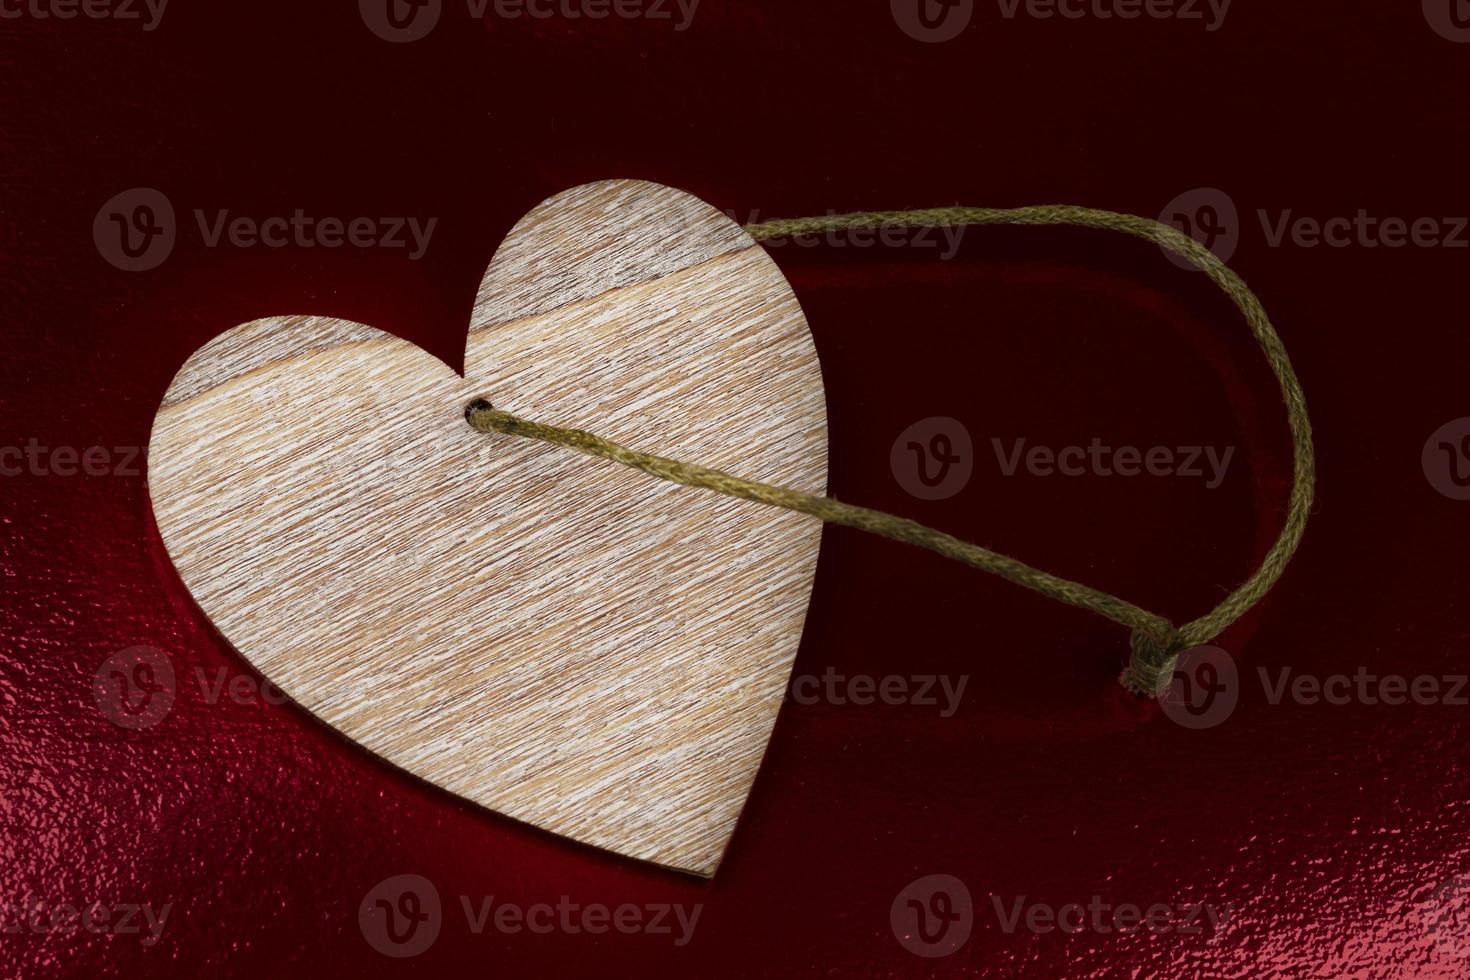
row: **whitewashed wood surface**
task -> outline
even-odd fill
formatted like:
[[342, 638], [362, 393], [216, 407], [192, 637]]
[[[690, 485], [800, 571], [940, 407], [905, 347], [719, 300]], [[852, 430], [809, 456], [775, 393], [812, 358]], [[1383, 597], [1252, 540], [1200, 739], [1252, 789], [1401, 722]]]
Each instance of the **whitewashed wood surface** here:
[[776, 265], [734, 222], [690, 195], [646, 182], [612, 181], [579, 187], [542, 203], [517, 225], [494, 257], [474, 306], [463, 377], [414, 346], [364, 325], [313, 316], [270, 317], [231, 329], [196, 351], [171, 385], [154, 423], [148, 485], [167, 552], [201, 609], [244, 657], [309, 711], [387, 761], [494, 811], [604, 849], [706, 876], [716, 869], [763, 755], [803, 628], [822, 531], [817, 520], [670, 484], [560, 448], [471, 430], [462, 411], [477, 396], [527, 418], [590, 429], [628, 445], [819, 494], [826, 491], [825, 389], [802, 309]]

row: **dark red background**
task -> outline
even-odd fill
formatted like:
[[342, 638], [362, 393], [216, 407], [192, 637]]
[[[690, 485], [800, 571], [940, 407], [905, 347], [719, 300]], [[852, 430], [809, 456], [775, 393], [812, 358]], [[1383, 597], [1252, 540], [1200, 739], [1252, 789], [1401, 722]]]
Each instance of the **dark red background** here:
[[[596, 178], [634, 176], [683, 187], [746, 220], [870, 208], [1069, 202], [1155, 215], [1180, 191], [1215, 185], [1240, 206], [1245, 234], [1232, 263], [1263, 296], [1298, 366], [1318, 431], [1321, 497], [1300, 554], [1269, 600], [1221, 639], [1249, 677], [1239, 710], [1219, 729], [1191, 733], [1118, 689], [1126, 631], [934, 557], [844, 530], [828, 530], [797, 672], [973, 674], [955, 718], [918, 706], [787, 705], [723, 868], [709, 884], [571, 845], [459, 802], [369, 758], [291, 705], [207, 703], [190, 683], [161, 725], [133, 733], [107, 723], [92, 699], [92, 673], [114, 651], [139, 643], [165, 648], [179, 673], [249, 670], [208, 625], [167, 564], [140, 477], [14, 477], [0, 481], [0, 899], [174, 903], [164, 938], [0, 935], [5, 976], [786, 974], [939, 975], [1459, 975], [1466, 942], [1426, 931], [1436, 887], [1470, 873], [1468, 708], [1269, 705], [1253, 669], [1461, 673], [1470, 628], [1461, 573], [1470, 509], [1431, 490], [1418, 459], [1430, 431], [1469, 412], [1463, 250], [1269, 247], [1254, 212], [1415, 217], [1466, 214], [1470, 50], [1431, 32], [1417, 3], [1238, 2], [1215, 33], [1194, 22], [1006, 19], [985, 2], [960, 40], [920, 45], [874, 0], [705, 0], [689, 31], [650, 21], [471, 21], [454, 1], [429, 39], [390, 46], [367, 32], [353, 3], [173, 1], [157, 32], [112, 22], [0, 20], [1, 444], [141, 446], [168, 380], [197, 345], [238, 322], [275, 313], [335, 314], [394, 331], [457, 364], [473, 291], [496, 244], [517, 216], [554, 191]], [[1290, 453], [1274, 383], [1230, 306], [1148, 245], [1080, 231], [972, 230], [954, 262], [917, 248], [777, 248], [812, 324], [828, 385], [834, 494], [915, 517], [1182, 619], [1202, 613], [1248, 573], [1280, 526]], [[356, 904], [382, 878], [409, 871], [431, 878], [450, 905], [460, 893], [511, 902], [704, 902], [695, 940], [683, 950], [652, 936], [474, 936], [452, 919], [431, 951], [406, 962], [382, 958], [361, 937]], [[182, 213], [439, 216], [427, 258], [359, 249], [204, 249], [192, 232], [159, 270], [127, 275], [101, 261], [90, 228], [103, 201], [135, 185], [160, 188]], [[1237, 445], [1237, 463], [1219, 491], [1165, 479], [999, 477], [988, 451], [992, 435], [1042, 444]], [[990, 894], [1047, 902], [1233, 902], [1235, 917], [1216, 937], [1006, 935], [990, 910]], [[924, 504], [902, 493], [888, 467], [889, 444], [904, 427], [932, 414], [959, 417], [977, 439], [976, 479], [953, 500]], [[888, 906], [909, 881], [934, 872], [962, 877], [976, 898], [976, 934], [951, 958], [924, 961], [898, 944]]]

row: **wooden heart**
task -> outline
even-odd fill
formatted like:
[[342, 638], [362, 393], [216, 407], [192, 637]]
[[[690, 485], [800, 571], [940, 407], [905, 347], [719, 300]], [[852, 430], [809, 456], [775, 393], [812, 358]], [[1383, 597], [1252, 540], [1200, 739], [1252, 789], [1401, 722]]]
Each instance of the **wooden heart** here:
[[195, 352], [173, 381], [154, 421], [148, 479], [157, 525], [180, 576], [213, 624], [263, 675], [332, 727], [404, 770], [495, 811], [600, 848], [707, 876], [717, 867], [764, 752], [798, 645], [815, 571], [822, 525], [806, 517], [669, 484], [552, 446], [474, 431], [463, 417], [466, 403], [483, 396], [498, 407], [813, 493], [825, 493], [827, 445], [823, 379], [803, 312], [775, 263], [736, 223], [690, 195], [650, 183], [614, 180], [576, 188], [545, 201], [516, 225], [491, 262], [474, 308], [463, 377], [415, 346], [364, 325], [320, 317], [275, 317], [233, 327]]

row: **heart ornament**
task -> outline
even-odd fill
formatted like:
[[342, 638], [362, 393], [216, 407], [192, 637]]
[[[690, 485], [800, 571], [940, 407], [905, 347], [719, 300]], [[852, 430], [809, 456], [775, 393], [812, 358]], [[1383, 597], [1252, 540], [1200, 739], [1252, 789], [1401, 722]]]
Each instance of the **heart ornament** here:
[[472, 312], [463, 377], [419, 348], [366, 325], [317, 316], [272, 317], [231, 328], [199, 349], [176, 375], [154, 420], [147, 474], [156, 523], [180, 577], [211, 622], [264, 676], [325, 723], [399, 768], [501, 814], [603, 849], [705, 876], [717, 868], [766, 747], [800, 639], [817, 562], [822, 525], [804, 516], [676, 486], [544, 444], [474, 431], [463, 412], [475, 398], [817, 495], [826, 492], [827, 440], [823, 379], [811, 336], [794, 292], [767, 253], [732, 220], [689, 194], [646, 182], [608, 181], [575, 188], [543, 202], [516, 225], [491, 261]]

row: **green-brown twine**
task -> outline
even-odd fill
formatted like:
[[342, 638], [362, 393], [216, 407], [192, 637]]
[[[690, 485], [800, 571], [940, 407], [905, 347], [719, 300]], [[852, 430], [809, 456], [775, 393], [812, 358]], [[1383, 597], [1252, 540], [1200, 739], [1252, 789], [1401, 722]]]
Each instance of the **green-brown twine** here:
[[589, 432], [523, 420], [479, 400], [468, 407], [465, 417], [477, 430], [537, 439], [628, 466], [664, 480], [814, 516], [826, 522], [851, 527], [924, 548], [1074, 606], [1087, 609], [1132, 629], [1130, 661], [1120, 680], [1130, 691], [1157, 696], [1166, 690], [1181, 651], [1211, 641], [1262, 598], [1278, 580], [1303, 536], [1314, 496], [1314, 449], [1305, 399], [1285, 349], [1256, 296], [1218, 257], [1191, 237], [1166, 224], [1138, 216], [1070, 205], [1046, 205], [1009, 209], [955, 207], [911, 211], [873, 212], [784, 220], [750, 225], [745, 229], [757, 241], [856, 228], [954, 227], [972, 225], [1068, 225], [1117, 231], [1151, 241], [1184, 257], [1216, 283], [1242, 312], [1280, 385], [1294, 447], [1294, 479], [1283, 530], [1255, 573], [1206, 615], [1178, 627], [1163, 617], [1104, 592], [1049, 574], [1009, 557], [901, 517], [819, 496], [748, 480], [718, 470], [629, 449]]

